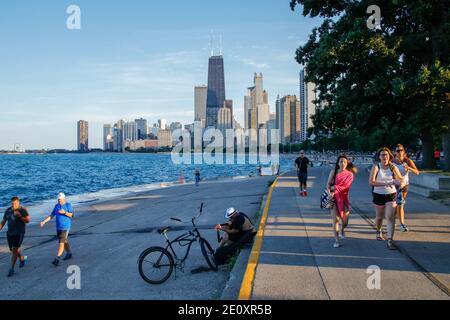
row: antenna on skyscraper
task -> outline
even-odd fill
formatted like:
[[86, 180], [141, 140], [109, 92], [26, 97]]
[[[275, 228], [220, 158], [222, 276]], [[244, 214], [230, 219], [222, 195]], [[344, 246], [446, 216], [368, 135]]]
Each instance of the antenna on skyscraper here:
[[214, 54], [213, 42], [214, 40], [214, 36], [213, 34], [214, 32], [211, 28], [210, 41], [209, 43], [210, 53], [211, 58]]
[[222, 56], [223, 54], [223, 48], [222, 39], [222, 35], [220, 35], [220, 40], [219, 47], [220, 45], [219, 50], [219, 55]]

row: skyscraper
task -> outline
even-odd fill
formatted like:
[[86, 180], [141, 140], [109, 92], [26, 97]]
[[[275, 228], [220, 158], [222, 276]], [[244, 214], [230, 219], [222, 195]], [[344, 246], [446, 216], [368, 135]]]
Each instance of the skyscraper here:
[[77, 124], [77, 148], [79, 152], [88, 152], [89, 150], [88, 135], [88, 123], [87, 121], [80, 120]]
[[277, 100], [276, 113], [276, 117], [277, 127], [280, 131], [280, 142], [283, 144], [294, 143], [299, 141], [300, 137], [300, 102], [296, 96], [287, 95], [280, 99], [279, 97]]
[[195, 89], [195, 95], [194, 100], [195, 108], [195, 117], [194, 121], [199, 121], [203, 123], [206, 123], [206, 119], [207, 97], [207, 86], [196, 86]]
[[135, 120], [137, 127], [137, 139], [139, 140], [143, 140], [147, 139], [148, 135], [148, 124], [146, 119], [140, 118], [142, 119], [137, 119]]
[[245, 127], [249, 129], [258, 129], [265, 126], [267, 121], [269, 121], [270, 109], [268, 102], [268, 96], [267, 91], [264, 90], [263, 85], [263, 73], [257, 74], [256, 72], [254, 75], [254, 86], [249, 88], [247, 94], [244, 98], [244, 107]]
[[113, 134], [113, 129], [111, 124], [104, 124], [103, 129], [103, 150], [106, 151], [112, 151], [113, 147], [112, 148]]
[[123, 138], [125, 142], [130, 141], [134, 141], [138, 140], [138, 133], [137, 126], [136, 122], [125, 122], [123, 128]]
[[300, 83], [300, 92], [301, 116], [301, 126], [300, 141], [302, 142], [307, 139], [307, 132], [309, 128], [313, 127], [313, 122], [311, 118], [315, 114], [316, 110], [316, 106], [315, 102], [316, 98], [316, 86], [314, 83], [306, 82], [306, 73], [305, 69], [301, 69], [299, 77]]
[[226, 99], [225, 88], [224, 63], [223, 55], [213, 56], [209, 57], [208, 78], [207, 98], [206, 119], [206, 127], [217, 127], [218, 121], [218, 111], [223, 105]]

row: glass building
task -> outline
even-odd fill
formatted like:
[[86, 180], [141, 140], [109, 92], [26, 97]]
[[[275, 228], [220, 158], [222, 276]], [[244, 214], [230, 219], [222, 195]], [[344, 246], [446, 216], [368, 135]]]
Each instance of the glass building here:
[[217, 127], [218, 123], [218, 112], [220, 108], [224, 105], [225, 99], [225, 86], [224, 67], [224, 63], [223, 56], [213, 56], [209, 58], [207, 97], [206, 120], [206, 127]]

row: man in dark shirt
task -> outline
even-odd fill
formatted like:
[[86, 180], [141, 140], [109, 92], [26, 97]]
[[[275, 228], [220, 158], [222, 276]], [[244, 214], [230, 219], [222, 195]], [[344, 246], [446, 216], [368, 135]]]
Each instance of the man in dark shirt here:
[[295, 160], [295, 164], [297, 168], [297, 174], [300, 186], [300, 196], [302, 196], [306, 197], [307, 195], [307, 189], [308, 171], [308, 167], [310, 163], [309, 159], [305, 156], [305, 151], [301, 149], [300, 153], [300, 157]]
[[24, 267], [27, 257], [22, 255], [20, 249], [22, 245], [26, 230], [26, 224], [30, 223], [30, 218], [27, 209], [20, 206], [20, 199], [17, 197], [13, 197], [11, 200], [11, 207], [7, 209], [1, 222], [0, 223], [0, 232], [4, 227], [7, 222], [8, 224], [7, 239], [9, 248], [12, 253], [11, 262], [11, 269], [9, 270], [8, 277], [12, 277], [15, 272], [14, 268], [18, 257], [20, 261], [19, 267], [22, 268]]

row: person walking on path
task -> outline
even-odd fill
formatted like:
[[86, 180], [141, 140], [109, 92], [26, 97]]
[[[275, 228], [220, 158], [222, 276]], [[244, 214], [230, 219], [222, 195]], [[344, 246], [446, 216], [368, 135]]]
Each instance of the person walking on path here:
[[396, 151], [395, 158], [393, 162], [400, 172], [403, 177], [404, 187], [398, 191], [396, 214], [400, 221], [400, 232], [408, 232], [409, 230], [405, 223], [405, 213], [404, 208], [406, 200], [408, 194], [409, 180], [409, 171], [418, 176], [420, 173], [415, 164], [408, 156], [404, 147], [401, 143], [396, 146]]
[[26, 231], [26, 226], [30, 221], [30, 217], [28, 212], [26, 208], [20, 206], [20, 199], [17, 197], [13, 197], [11, 200], [11, 206], [7, 209], [1, 222], [0, 223], [0, 231], [3, 229], [6, 223], [8, 224], [7, 239], [9, 248], [12, 254], [11, 257], [11, 267], [8, 274], [8, 277], [12, 277], [15, 273], [15, 266], [18, 258], [19, 260], [19, 268], [24, 268], [27, 257], [21, 254], [21, 248], [24, 238]]
[[308, 170], [308, 166], [310, 163], [309, 159], [305, 156], [305, 151], [301, 149], [300, 153], [300, 157], [299, 157], [295, 160], [295, 164], [297, 169], [297, 174], [300, 186], [300, 196], [306, 197], [307, 195], [307, 190]]
[[390, 149], [386, 147], [379, 149], [376, 157], [380, 162], [373, 165], [369, 179], [369, 183], [373, 188], [373, 203], [375, 207], [376, 215], [376, 223], [377, 233], [376, 238], [379, 242], [385, 240], [382, 233], [383, 218], [386, 217], [387, 221], [387, 245], [390, 250], [395, 250], [396, 248], [393, 242], [395, 227], [396, 196], [397, 194], [396, 185], [399, 185], [401, 190], [404, 186], [403, 177], [396, 166], [392, 163], [394, 157]]
[[[330, 172], [327, 184], [327, 189], [334, 198], [335, 204], [331, 210], [333, 232], [335, 239], [334, 248], [339, 248], [341, 244], [339, 240], [339, 232], [340, 230], [341, 239], [345, 239], [345, 229], [348, 225], [349, 221], [350, 209], [349, 192], [354, 180], [354, 176], [357, 172], [357, 169], [345, 154], [339, 156], [336, 162], [335, 168]], [[340, 229], [340, 220], [342, 225]]]
[[200, 175], [200, 170], [197, 168], [195, 171], [195, 185], [198, 187], [200, 183], [201, 178]]
[[64, 193], [60, 193], [58, 196], [58, 204], [56, 204], [52, 212], [45, 220], [40, 223], [41, 229], [50, 221], [56, 216], [56, 223], [57, 237], [59, 241], [58, 251], [56, 257], [52, 263], [57, 267], [65, 250], [66, 254], [63, 260], [65, 261], [71, 259], [73, 255], [71, 249], [68, 239], [69, 234], [71, 227], [72, 220], [74, 216], [74, 211], [72, 205], [66, 201], [66, 197]]

